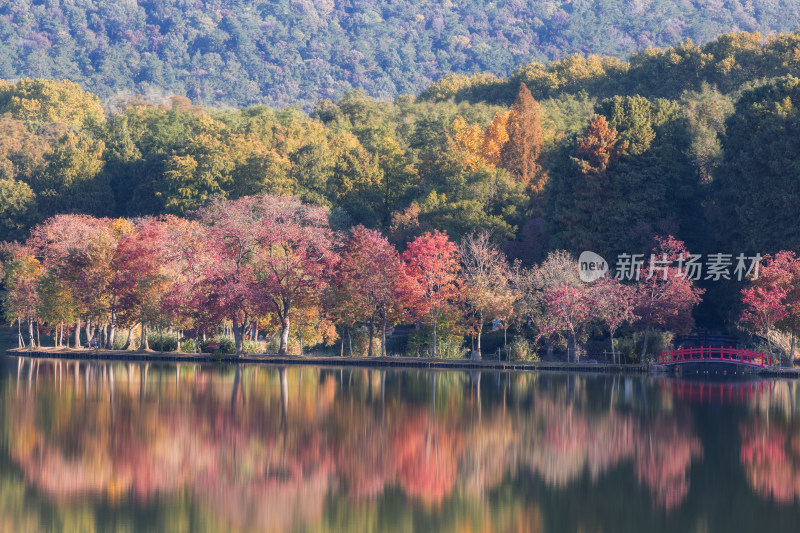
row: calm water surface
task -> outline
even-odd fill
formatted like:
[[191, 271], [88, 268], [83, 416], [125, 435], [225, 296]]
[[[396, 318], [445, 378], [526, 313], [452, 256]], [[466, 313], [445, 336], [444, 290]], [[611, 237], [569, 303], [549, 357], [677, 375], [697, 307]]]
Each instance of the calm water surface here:
[[786, 381], [693, 382], [639, 377], [339, 369], [56, 362], [5, 357], [1, 359], [0, 532], [13, 531], [310, 531], [679, 532], [796, 531], [800, 526], [800, 387]]

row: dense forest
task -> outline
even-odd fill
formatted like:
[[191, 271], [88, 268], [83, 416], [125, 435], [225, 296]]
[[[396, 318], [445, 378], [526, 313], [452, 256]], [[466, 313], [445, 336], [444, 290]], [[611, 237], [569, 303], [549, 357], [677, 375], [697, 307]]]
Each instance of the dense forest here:
[[[800, 64], [800, 36], [784, 33], [765, 40], [759, 35], [742, 33], [723, 36], [701, 48], [688, 44], [635, 57], [627, 63], [614, 59], [572, 57], [504, 79], [487, 76], [451, 77], [434, 84], [419, 97], [401, 96], [389, 102], [352, 90], [339, 100], [321, 99], [310, 112], [261, 106], [227, 109], [200, 106], [179, 95], [157, 103], [138, 95], [105, 107], [99, 97], [72, 82], [29, 79], [0, 83], [0, 240], [27, 240], [31, 228], [56, 214], [85, 214], [97, 217], [124, 217], [135, 225], [144, 216], [175, 215], [191, 219], [209, 202], [263, 195], [293, 195], [301, 202], [326, 209], [330, 231], [344, 233], [356, 226], [377, 230], [402, 254], [408, 244], [432, 231], [445, 232], [453, 243], [484, 231], [509, 260], [524, 266], [539, 264], [560, 249], [576, 256], [587, 249], [605, 256], [612, 265], [619, 254], [651, 253], [660, 238], [673, 237], [694, 254], [772, 254], [800, 249], [800, 228], [793, 211], [800, 198], [794, 152], [800, 136], [800, 80], [792, 75]], [[715, 328], [740, 322], [744, 282], [724, 279], [697, 279], [706, 296], [694, 315], [701, 325]], [[794, 256], [776, 256], [776, 271], [795, 272]], [[774, 315], [770, 325], [786, 318]]]
[[402, 94], [417, 94], [443, 75], [488, 72], [501, 77], [527, 72], [530, 60], [544, 62], [562, 59], [574, 53], [626, 57], [635, 54], [632, 63], [649, 58], [647, 48], [673, 46], [688, 39], [704, 44], [726, 31], [787, 32], [800, 27], [800, 6], [790, 0], [677, 1], [673, 0], [595, 0], [511, 2], [433, 2], [336, 0], [247, 2], [241, 0], [188, 2], [172, 0], [161, 1], [15, 0], [0, 3], [0, 79], [31, 77], [74, 80], [104, 99], [142, 93], [153, 99], [176, 94], [207, 105], [302, 105], [308, 108], [321, 98], [340, 99], [349, 89], [361, 89], [373, 97], [392, 98]]

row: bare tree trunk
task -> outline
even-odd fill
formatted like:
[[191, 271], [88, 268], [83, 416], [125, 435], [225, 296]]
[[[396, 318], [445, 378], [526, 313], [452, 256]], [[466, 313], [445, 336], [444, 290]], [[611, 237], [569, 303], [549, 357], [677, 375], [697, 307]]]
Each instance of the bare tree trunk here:
[[24, 347], [25, 343], [24, 344], [24, 339], [21, 333], [21, 320], [17, 318], [18, 328], [18, 348], [20, 348]]
[[368, 323], [367, 331], [369, 336], [368, 349], [368, 357], [372, 357], [374, 354], [374, 326], [373, 321], [371, 318]]
[[286, 355], [288, 352], [288, 347], [290, 324], [290, 320], [288, 316], [285, 316], [282, 321], [281, 338], [280, 340], [279, 355]]
[[[766, 339], [768, 344], [768, 350], [771, 357], [773, 350], [772, 345], [769, 334], [769, 330], [767, 330], [765, 336]], [[782, 358], [778, 358], [781, 360], [782, 360]]]
[[245, 324], [239, 325], [238, 321], [238, 317], [234, 316], [232, 321], [233, 325], [233, 334], [235, 342], [236, 352], [236, 356], [239, 357], [243, 354], [243, 331]]
[[579, 347], [577, 343], [577, 338], [576, 334], [573, 330], [571, 333], [573, 349], [573, 358], [574, 362], [579, 363], [579, 355], [580, 351]]
[[81, 347], [80, 340], [81, 323], [80, 319], [77, 319], [75, 327], [74, 347], [75, 349], [79, 349]]
[[128, 350], [132, 341], [132, 334], [137, 325], [132, 325], [128, 330], [128, 332], [125, 344], [122, 348], [122, 350]]
[[113, 349], [116, 335], [117, 325], [117, 318], [115, 310], [111, 310], [109, 320], [109, 330], [107, 344], [106, 349]]
[[644, 362], [644, 359], [646, 354], [648, 342], [650, 326], [648, 325], [645, 330], [641, 355], [641, 362]]
[[610, 339], [612, 351], [612, 360], [615, 365], [617, 363], [617, 359], [615, 351], [614, 336], [614, 332], [612, 331], [610, 335]]
[[111, 322], [108, 338], [108, 343], [107, 348], [109, 349], [113, 349], [116, 335], [116, 322], [115, 320]]
[[141, 322], [141, 328], [140, 351], [149, 351], [150, 349], [149, 345], [148, 332], [147, 324], [145, 322]]
[[477, 339], [476, 350], [478, 359], [482, 359], [482, 352], [481, 343], [483, 324], [483, 313], [479, 311], [478, 316]]
[[434, 317], [433, 323], [432, 342], [432, 356], [435, 358], [437, 355], [437, 318], [439, 317]]
[[572, 334], [568, 335], [566, 340], [567, 342], [567, 363], [572, 362], [572, 356], [574, 348], [572, 347], [573, 339]]
[[29, 339], [29, 346], [31, 349], [36, 347], [35, 336], [34, 332], [33, 321], [30, 319], [28, 319]]
[[381, 354], [382, 357], [386, 357], [386, 338], [387, 320], [384, 312], [382, 322], [382, 331]]

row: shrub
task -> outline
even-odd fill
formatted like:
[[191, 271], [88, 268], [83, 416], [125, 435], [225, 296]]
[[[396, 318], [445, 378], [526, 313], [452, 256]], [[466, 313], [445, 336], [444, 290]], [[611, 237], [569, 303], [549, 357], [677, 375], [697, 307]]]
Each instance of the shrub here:
[[[648, 339], [648, 347], [646, 356], [646, 360], [651, 361], [660, 360], [662, 350], [669, 350], [673, 349], [673, 341], [675, 337], [675, 333], [671, 331], [657, 331], [650, 331]], [[637, 332], [634, 336], [637, 346], [637, 355], [640, 355], [644, 339], [644, 332]]]
[[243, 344], [243, 351], [248, 354], [261, 354], [266, 353], [265, 350], [266, 343], [257, 341], [245, 341]]
[[155, 334], [149, 335], [148, 340], [150, 349], [158, 351], [177, 351], [177, 340], [174, 333], [164, 333], [160, 334]]
[[[348, 333], [344, 333], [343, 337], [344, 347], [344, 351], [346, 355], [350, 355], [350, 347], [352, 342], [352, 356], [367, 357], [369, 349], [369, 333], [367, 327], [360, 327], [350, 331], [348, 338]], [[373, 340], [373, 355], [378, 356], [381, 352], [381, 339], [377, 335]]]
[[517, 335], [511, 342], [508, 347], [510, 356], [511, 359], [517, 361], [539, 361], [540, 359], [535, 349], [534, 345], [525, 338]]
[[[215, 336], [202, 343], [203, 352], [209, 353], [232, 354], [236, 353], [235, 341], [232, 338], [224, 336]], [[220, 347], [217, 349], [209, 349], [208, 344], [219, 343]]]
[[467, 358], [469, 351], [464, 345], [462, 337], [451, 336], [453, 337], [444, 337], [440, 339], [437, 339], [437, 357], [447, 359]]
[[280, 348], [280, 335], [271, 335], [267, 340], [265, 344], [265, 353], [277, 354]]
[[197, 343], [195, 339], [190, 338], [182, 340], [181, 345], [181, 351], [185, 353], [196, 353], [197, 349]]
[[615, 340], [615, 351], [618, 352], [618, 361], [622, 363], [634, 363], [639, 361], [641, 350], [641, 342], [636, 333], [632, 336], [621, 337]]
[[[469, 349], [464, 346], [463, 337], [455, 336], [442, 336], [437, 339], [437, 357], [448, 359], [467, 358], [469, 354]], [[407, 355], [419, 357], [432, 357], [432, 347], [430, 335], [430, 327], [425, 329], [414, 331], [408, 335], [407, 350]]]
[[427, 344], [427, 335], [421, 330], [413, 330], [408, 335], [406, 346], [406, 354], [409, 356], [424, 357], [428, 357]]
[[[622, 363], [637, 363], [641, 362], [641, 353], [644, 337], [644, 332], [635, 332], [632, 336], [622, 337], [615, 340], [615, 350], [620, 353]], [[648, 352], [645, 360], [651, 361], [660, 360], [661, 350], [673, 350], [673, 340], [676, 334], [671, 331], [650, 330], [648, 341]]]

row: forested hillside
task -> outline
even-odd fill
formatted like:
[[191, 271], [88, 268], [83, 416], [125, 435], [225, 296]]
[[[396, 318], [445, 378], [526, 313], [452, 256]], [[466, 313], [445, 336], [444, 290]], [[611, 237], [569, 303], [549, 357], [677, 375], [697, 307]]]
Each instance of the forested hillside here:
[[[800, 197], [800, 172], [794, 155], [800, 142], [800, 81], [790, 74], [800, 74], [800, 37], [786, 33], [764, 41], [759, 34], [731, 34], [698, 48], [692, 45], [650, 52], [629, 61], [571, 58], [506, 79], [452, 78], [433, 85], [421, 97], [403, 96], [386, 102], [353, 90], [338, 100], [321, 99], [310, 112], [261, 106], [232, 109], [199, 106], [178, 95], [158, 104], [136, 96], [111, 109], [75, 83], [30, 79], [0, 83], [0, 240], [25, 239], [31, 226], [57, 213], [84, 213], [96, 216], [131, 217], [166, 214], [189, 215], [217, 195], [231, 199], [262, 193], [296, 195], [300, 200], [327, 208], [335, 231], [359, 224], [379, 230], [400, 246], [431, 230], [445, 231], [455, 240], [477, 231], [488, 231], [511, 259], [538, 263], [552, 250], [596, 251], [613, 261], [618, 253], [649, 253], [657, 236], [673, 235], [695, 253], [765, 253], [800, 249], [800, 226], [794, 216]], [[715, 313], [727, 311], [726, 299], [739, 293], [717, 282], [706, 288]]]
[[276, 106], [300, 104], [308, 108], [321, 98], [340, 99], [350, 88], [362, 89], [373, 97], [390, 98], [402, 94], [417, 94], [445, 74], [486, 72], [505, 77], [524, 67], [518, 74], [526, 77], [531, 60], [543, 62], [561, 59], [573, 53], [623, 57], [654, 47], [673, 46], [687, 39], [703, 44], [724, 32], [740, 30], [767, 33], [794, 30], [800, 25], [800, 6], [792, 0], [756, 0], [723, 2], [660, 0], [596, 0], [508, 2], [471, 1], [463, 2], [331, 0], [261, 1], [175, 1], [14, 0], [0, 4], [0, 79], [32, 77], [72, 80], [106, 100], [125, 94], [144, 94], [153, 99], [174, 94], [186, 96], [196, 103], [240, 105], [266, 104]]

